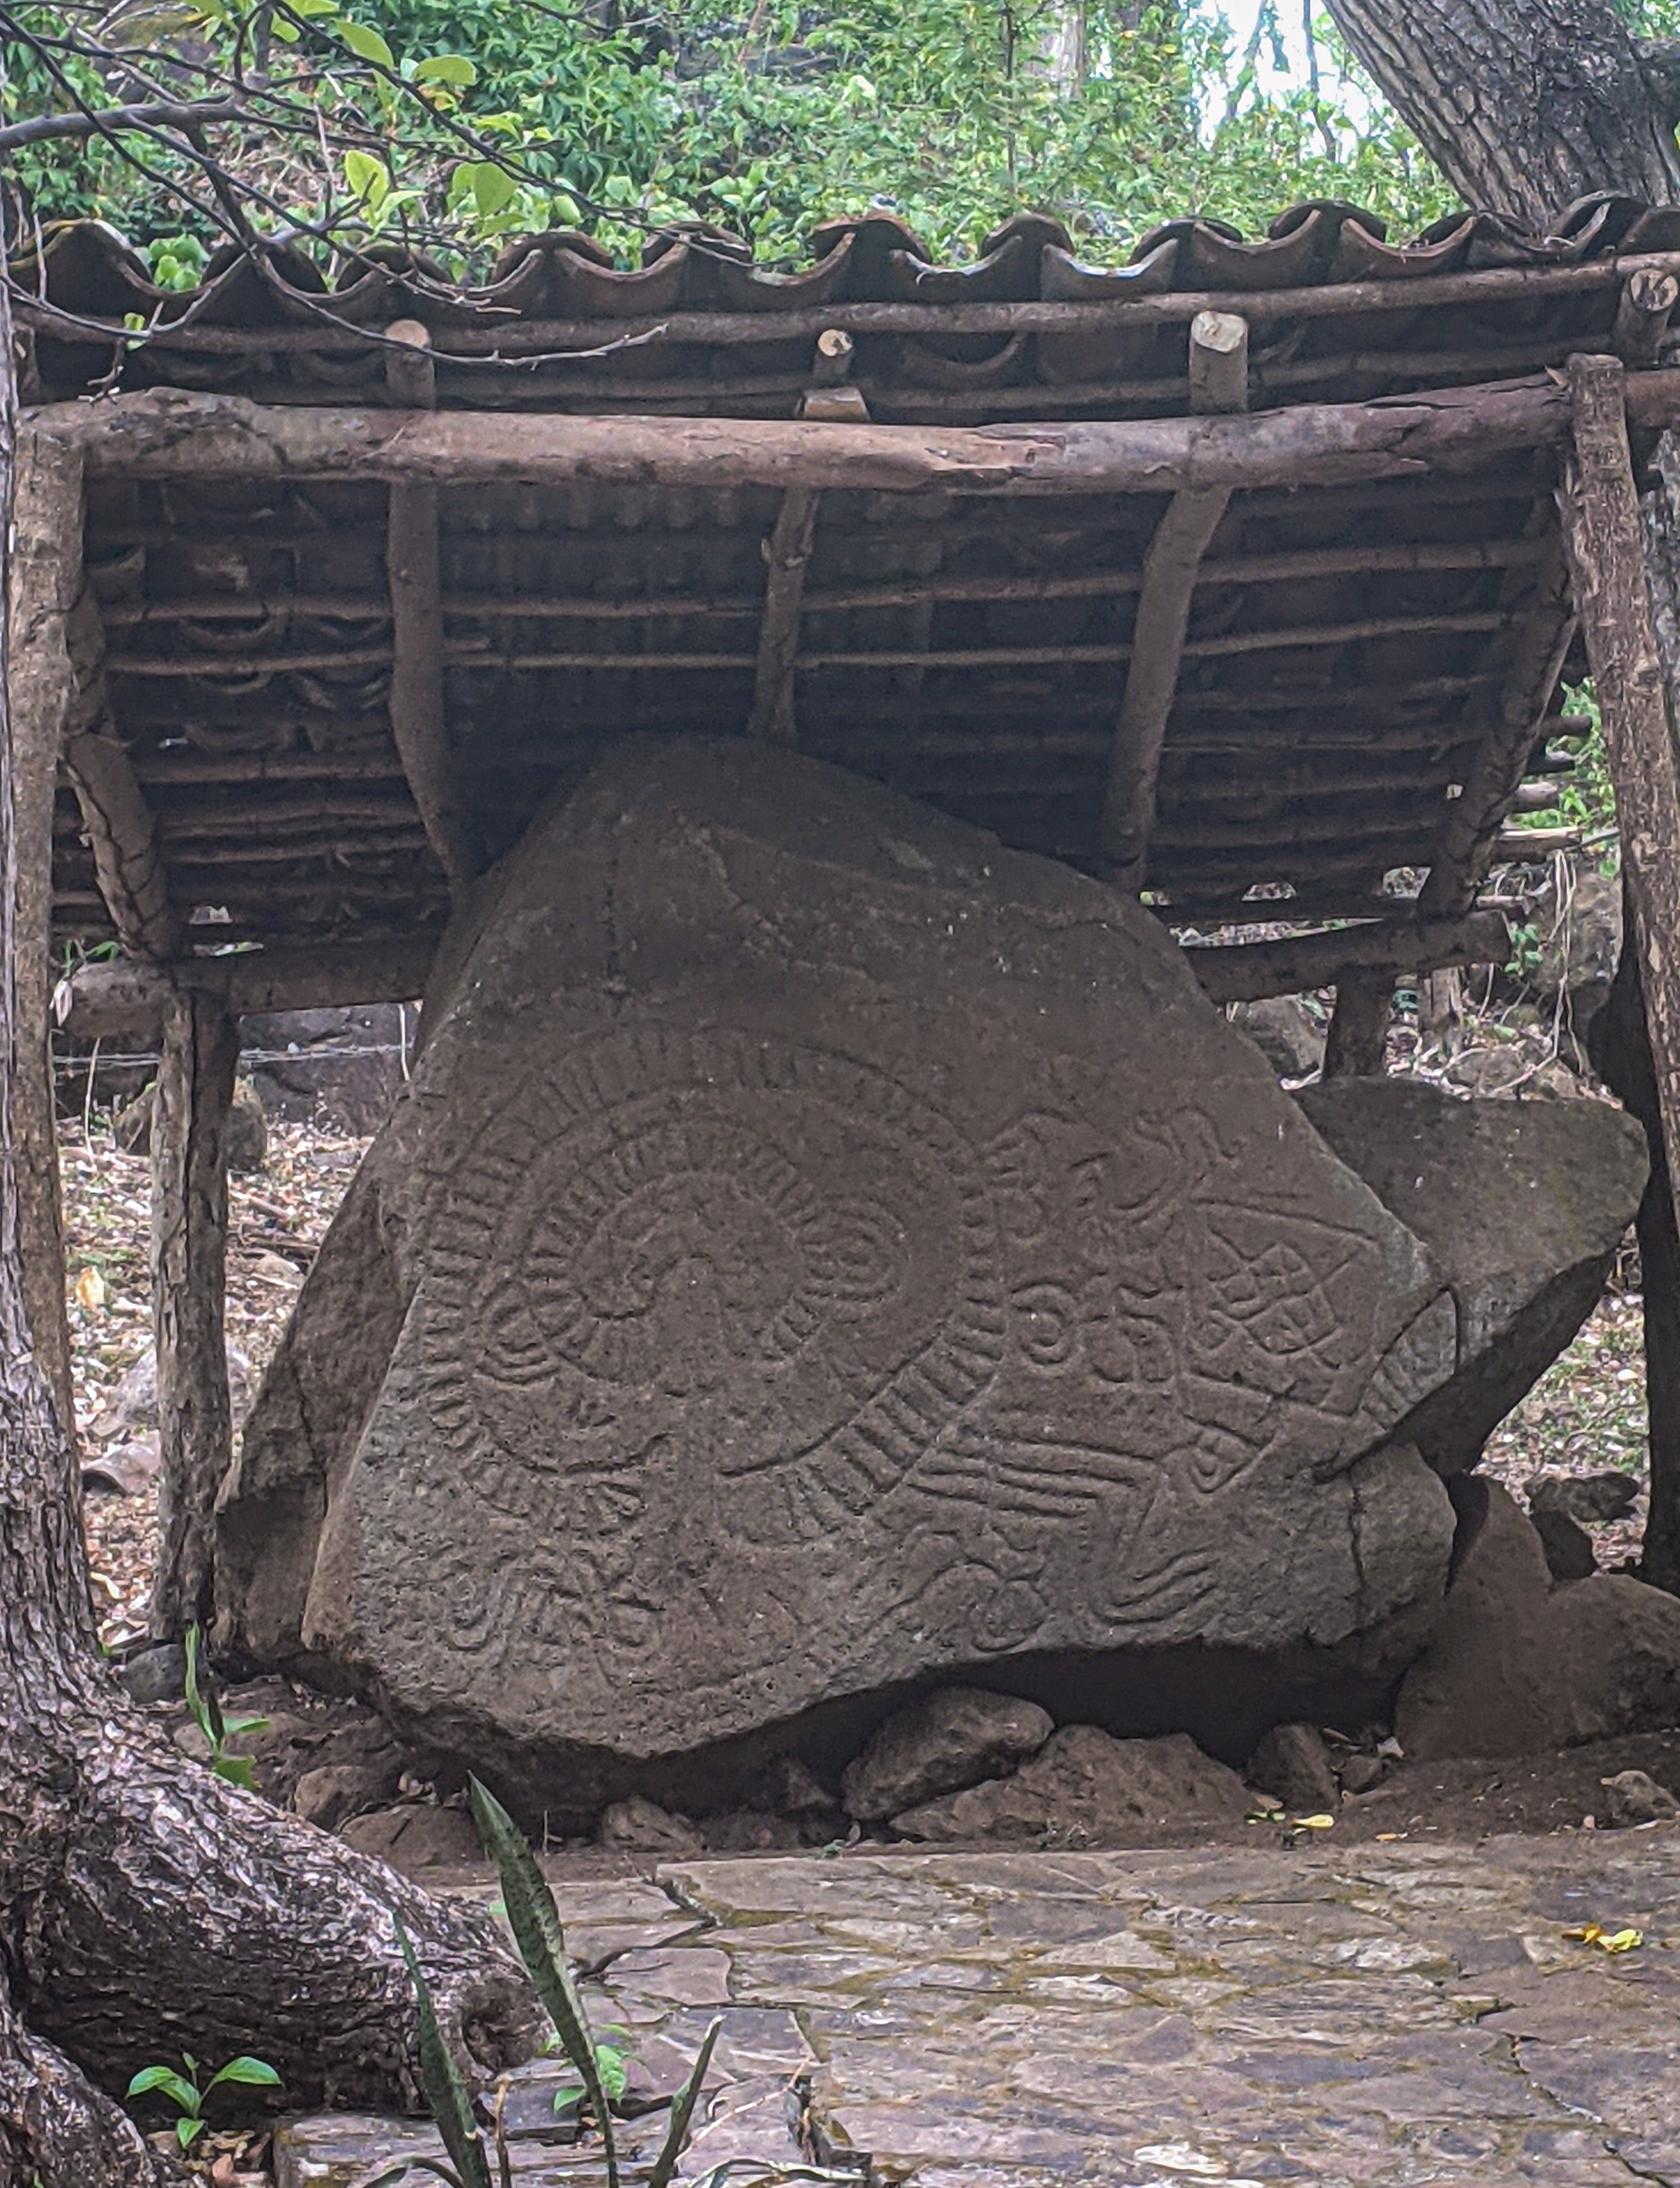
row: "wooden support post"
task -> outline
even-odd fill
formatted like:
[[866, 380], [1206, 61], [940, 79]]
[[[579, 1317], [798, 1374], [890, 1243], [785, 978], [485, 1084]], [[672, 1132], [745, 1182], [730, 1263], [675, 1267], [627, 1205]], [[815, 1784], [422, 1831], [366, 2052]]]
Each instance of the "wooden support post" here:
[[1329, 1026], [1322, 1076], [1327, 1078], [1381, 1076], [1385, 1068], [1385, 1046], [1395, 979], [1393, 971], [1345, 970], [1338, 979], [1335, 1005]]
[[[1646, 1305], [1647, 1359], [1672, 1364], [1680, 1357], [1680, 1289], [1673, 1243], [1680, 1219], [1680, 758], [1647, 580], [1639, 510], [1626, 431], [1624, 367], [1614, 358], [1577, 356], [1569, 362], [1574, 443], [1563, 493], [1564, 528], [1616, 801], [1629, 919], [1623, 952], [1635, 952], [1654, 1085], [1650, 1105], [1660, 1155], [1653, 1174], [1666, 1181], [1666, 1206], [1657, 1207], [1648, 1192], [1638, 1226], [1643, 1252], [1651, 1255]], [[1680, 1379], [1666, 1369], [1650, 1389], [1651, 1495], [1645, 1571], [1660, 1584], [1680, 1589]]]
[[[1160, 760], [1182, 660], [1190, 611], [1202, 559], [1229, 504], [1230, 488], [1179, 491], [1170, 502], [1147, 551], [1134, 627], [1132, 653], [1121, 705], [1101, 824], [1100, 848], [1118, 885], [1135, 894], [1146, 884], [1149, 840], [1154, 827]], [[1247, 324], [1233, 314], [1206, 312], [1192, 321], [1190, 337], [1191, 407], [1199, 412], [1244, 410], [1247, 403]]]
[[[392, 734], [417, 813], [453, 892], [459, 893], [477, 869], [460, 813], [447, 730], [438, 533], [438, 488], [431, 483], [393, 482], [388, 489], [386, 570], [392, 613], [392, 665], [389, 705]], [[393, 402], [414, 410], [435, 406], [435, 368], [428, 350], [428, 331], [418, 321], [399, 320], [386, 329], [386, 339], [404, 347], [385, 351], [387, 387]]]
[[1631, 366], [1655, 364], [1668, 328], [1670, 315], [1680, 301], [1680, 280], [1672, 271], [1646, 267], [1633, 273], [1625, 282], [1620, 296], [1612, 340], [1616, 354]]
[[80, 454], [26, 429], [19, 437], [14, 485], [14, 542], [8, 602], [13, 824], [16, 874], [13, 967], [14, 1040], [10, 1090], [19, 1237], [25, 1303], [35, 1356], [49, 1384], [63, 1430], [73, 1440], [75, 1426], [60, 1188], [52, 1071], [50, 1012], [53, 812], [61, 740], [76, 696], [66, 636], [67, 617], [82, 584], [83, 471]]
[[815, 535], [820, 496], [795, 488], [784, 496], [776, 523], [764, 547], [768, 570], [755, 674], [754, 694], [747, 734], [754, 738], [792, 745], [796, 741], [795, 679], [800, 634], [804, 578]]
[[171, 993], [163, 1012], [153, 1127], [152, 1280], [161, 1449], [157, 1557], [149, 1627], [155, 1641], [178, 1640], [191, 1624], [209, 1622], [213, 1605], [213, 1503], [231, 1459], [231, 1413], [225, 1344], [225, 1257], [227, 1217], [227, 1126], [240, 1050], [239, 1023], [220, 1002], [189, 991]]

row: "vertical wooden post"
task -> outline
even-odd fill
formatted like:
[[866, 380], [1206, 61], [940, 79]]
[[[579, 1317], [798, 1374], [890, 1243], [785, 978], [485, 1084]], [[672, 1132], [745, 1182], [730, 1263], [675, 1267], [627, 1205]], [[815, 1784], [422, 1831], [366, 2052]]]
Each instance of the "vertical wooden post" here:
[[1612, 1022], [1593, 1044], [1602, 1070], [1644, 1122], [1653, 1153], [1653, 1174], [1638, 1217], [1643, 1275], [1651, 1494], [1640, 1570], [1648, 1581], [1680, 1593], [1680, 754], [1653, 605], [1626, 425], [1624, 367], [1613, 358], [1576, 357], [1569, 364], [1575, 434], [1563, 499], [1564, 528], [1582, 629], [1595, 680], [1619, 820], [1626, 910], [1622, 967], [1604, 1018]]
[[758, 649], [753, 702], [747, 734], [753, 738], [792, 745], [796, 741], [795, 680], [802, 623], [802, 598], [807, 567], [814, 542], [820, 496], [796, 488], [784, 495], [777, 519], [764, 547], [767, 571], [765, 598]]
[[207, 1623], [211, 1612], [213, 1503], [231, 1459], [231, 1415], [224, 1328], [228, 1122], [240, 1050], [239, 1025], [219, 999], [174, 989], [164, 1005], [153, 1129], [152, 1276], [161, 1445], [158, 1560], [149, 1615], [154, 1640], [178, 1640], [194, 1621]]
[[13, 827], [17, 877], [14, 942], [14, 1048], [11, 1062], [11, 1104], [24, 1300], [35, 1356], [52, 1390], [62, 1427], [73, 1441], [75, 1430], [60, 1186], [52, 1077], [50, 1005], [53, 816], [60, 746], [76, 695], [65, 624], [82, 586], [83, 482], [82, 453], [26, 427], [19, 437], [14, 493], [14, 553], [10, 563], [9, 642]]
[[1385, 1067], [1385, 1044], [1395, 981], [1392, 971], [1346, 970], [1337, 979], [1335, 1004], [1328, 1030], [1322, 1076], [1327, 1079], [1382, 1075]]

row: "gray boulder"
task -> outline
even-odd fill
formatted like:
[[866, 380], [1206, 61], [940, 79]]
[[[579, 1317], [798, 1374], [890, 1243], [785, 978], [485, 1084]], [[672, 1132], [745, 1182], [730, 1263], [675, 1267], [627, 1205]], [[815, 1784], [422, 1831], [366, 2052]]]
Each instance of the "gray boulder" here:
[[404, 1057], [415, 1044], [418, 1020], [412, 1005], [387, 1004], [324, 1008], [249, 1017], [241, 1023], [241, 1040], [251, 1055], [251, 1078], [264, 1110], [292, 1122], [318, 1120], [353, 1136], [371, 1134], [384, 1123], [405, 1080]]
[[484, 882], [444, 941], [411, 1089], [378, 1139], [304, 1286], [221, 1501], [219, 1591], [226, 1638], [266, 1664], [313, 1658], [456, 1753], [510, 1773], [566, 1816], [629, 1790], [708, 1806], [677, 1761], [873, 1695], [1051, 1652], [1089, 1666], [1153, 1650], [1326, 1651], [1395, 1621], [1426, 1627], [1443, 1588], [1452, 1518], [1440, 1486], [1392, 1431], [1452, 1369], [1454, 1306], [1428, 1254], [1308, 1125], [1145, 909], [1063, 868], [808, 758], [733, 742], [628, 740]]
[[1431, 1251], [1451, 1285], [1458, 1315], [1457, 1372], [1429, 1396], [1402, 1427], [1431, 1465], [1446, 1475], [1474, 1464], [1490, 1433], [1570, 1341], [1598, 1299], [1616, 1247], [1638, 1210], [1649, 1167], [1643, 1130], [1621, 1110], [1598, 1101], [1527, 1102], [1463, 1102], [1416, 1080], [1340, 1080], [1305, 1089], [1295, 1098], [1330, 1147]]
[[1264, 998], [1237, 1006], [1232, 1022], [1258, 1046], [1280, 1079], [1303, 1080], [1322, 1067], [1328, 1037], [1325, 1025], [1300, 995]]
[[1003, 1774], [1043, 1745], [1055, 1728], [1048, 1712], [1030, 1701], [975, 1689], [941, 1689], [887, 1718], [842, 1777], [842, 1800], [846, 1813], [858, 1821], [876, 1822], [932, 1798]]
[[1192, 1822], [1240, 1822], [1250, 1802], [1242, 1780], [1233, 1770], [1206, 1756], [1184, 1734], [1146, 1740], [1117, 1740], [1094, 1726], [1080, 1725], [1063, 1728], [1013, 1775], [918, 1806], [893, 1819], [893, 1829], [907, 1838], [933, 1843], [979, 1840], [1028, 1845], [1049, 1841], [1096, 1845]]
[[1266, 1734], [1251, 1755], [1243, 1774], [1248, 1784], [1282, 1802], [1286, 1808], [1299, 1814], [1335, 1810], [1340, 1790], [1322, 1734], [1312, 1725], [1298, 1723], [1277, 1726]]
[[1395, 1728], [1410, 1761], [1523, 1754], [1680, 1725], [1680, 1599], [1626, 1576], [1605, 1574], [1554, 1585], [1538, 1533], [1509, 1494], [1499, 1486], [1474, 1479], [1463, 1485], [1465, 1541], [1435, 1638], [1401, 1683]]

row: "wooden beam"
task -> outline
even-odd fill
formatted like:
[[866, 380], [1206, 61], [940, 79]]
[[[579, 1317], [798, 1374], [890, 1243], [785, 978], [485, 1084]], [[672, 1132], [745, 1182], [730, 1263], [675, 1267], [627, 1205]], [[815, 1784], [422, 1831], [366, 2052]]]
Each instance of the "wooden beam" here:
[[[1160, 761], [1185, 649], [1190, 610], [1203, 557], [1230, 503], [1230, 488], [1181, 489], [1168, 505], [1146, 554], [1134, 629], [1130, 663], [1120, 708], [1101, 823], [1100, 851], [1113, 863], [1116, 884], [1136, 894], [1146, 884], [1149, 841], [1154, 827]], [[1232, 313], [1206, 312], [1192, 321], [1190, 334], [1192, 408], [1199, 414], [1242, 411], [1247, 404], [1248, 327]]]
[[[1250, 416], [1019, 424], [976, 428], [832, 425], [805, 420], [398, 411], [258, 405], [241, 397], [155, 389], [32, 412], [42, 428], [85, 444], [91, 474], [132, 477], [347, 477], [427, 484], [496, 480], [539, 486], [588, 478], [601, 484], [913, 491], [940, 487], [961, 493], [1045, 495], [1339, 486], [1478, 471], [1516, 451], [1563, 444], [1569, 429], [1568, 393], [1546, 375], [1515, 383], [1435, 390], [1364, 403], [1306, 404]], [[1662, 427], [1680, 421], [1680, 370], [1660, 369], [1630, 376], [1627, 404], [1633, 422]]]
[[1192, 970], [1210, 1000], [1222, 1004], [1306, 991], [1332, 984], [1356, 972], [1384, 974], [1392, 987], [1395, 975], [1505, 961], [1509, 951], [1508, 928], [1502, 913], [1485, 911], [1459, 921], [1399, 921], [1375, 922], [1367, 927], [1243, 945], [1193, 945], [1186, 952]]
[[[460, 814], [447, 726], [439, 556], [437, 487], [432, 483], [392, 481], [388, 488], [386, 572], [391, 611], [392, 659], [389, 704], [392, 730], [414, 805], [430, 843], [454, 894], [471, 880], [477, 866]], [[403, 347], [384, 351], [387, 386], [393, 402], [419, 414], [436, 403], [435, 369], [428, 351], [428, 330], [416, 320], [397, 320], [386, 330], [386, 339]]]
[[132, 961], [87, 964], [59, 984], [53, 996], [54, 1014], [65, 1032], [83, 1039], [155, 1037], [171, 996], [184, 992], [218, 1003], [235, 1018], [285, 1011], [412, 1001], [424, 994], [435, 955], [435, 940], [420, 936], [407, 942], [341, 945], [336, 949], [282, 946], [211, 957], [178, 960], [166, 968]]
[[1568, 378], [1574, 418], [1573, 443], [1563, 494], [1564, 531], [1581, 621], [1600, 708], [1604, 737], [1616, 801], [1622, 855], [1656, 1080], [1657, 1105], [1672, 1180], [1680, 1187], [1680, 781], [1677, 781], [1676, 742], [1645, 577], [1639, 510], [1626, 428], [1624, 366], [1615, 358], [1578, 355], [1570, 361]]
[[25, 1305], [35, 1356], [52, 1390], [61, 1428], [73, 1442], [76, 1429], [65, 1278], [62, 1204], [54, 1113], [50, 1018], [53, 817], [60, 742], [77, 697], [65, 633], [68, 614], [82, 586], [83, 497], [81, 454], [25, 429], [16, 448], [8, 656], [12, 755], [12, 813], [16, 879], [13, 943], [14, 1046], [10, 1093], [19, 1238]]
[[1670, 315], [1680, 301], [1680, 278], [1672, 271], [1646, 268], [1631, 274], [1624, 284], [1618, 304], [1612, 341], [1616, 353], [1629, 365], [1648, 365], [1655, 363], [1668, 329]]
[[85, 581], [65, 619], [65, 640], [76, 689], [61, 748], [63, 768], [74, 789], [92, 850], [99, 887], [120, 939], [131, 954], [155, 960], [167, 959], [179, 945], [181, 928], [172, 904], [155, 821], [125, 747], [116, 736], [107, 686], [104, 638], [97, 599]]
[[161, 1453], [157, 1559], [149, 1621], [155, 1641], [178, 1640], [194, 1622], [208, 1626], [213, 1613], [213, 1503], [231, 1459], [231, 1412], [225, 1344], [226, 1141], [240, 1046], [238, 1021], [216, 1000], [178, 991], [164, 1007], [152, 1136], [153, 1180], [151, 1259]]
[[802, 619], [802, 595], [817, 520], [820, 496], [797, 488], [786, 493], [774, 527], [764, 547], [768, 570], [756, 664], [753, 699], [747, 734], [753, 738], [790, 745], [796, 742], [795, 676]]

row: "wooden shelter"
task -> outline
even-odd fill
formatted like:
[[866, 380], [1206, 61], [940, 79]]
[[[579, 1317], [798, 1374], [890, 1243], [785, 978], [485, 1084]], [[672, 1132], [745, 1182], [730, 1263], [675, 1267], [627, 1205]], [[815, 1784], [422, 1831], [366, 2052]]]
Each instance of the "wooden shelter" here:
[[[1618, 784], [1672, 1148], [1680, 1128], [1680, 991], [1664, 937], [1680, 941], [1680, 804], [1639, 555], [1632, 447], [1680, 418], [1680, 374], [1660, 362], [1680, 288], [1680, 212], [1600, 198], [1541, 240], [1471, 213], [1398, 246], [1368, 213], [1328, 202], [1293, 207], [1257, 242], [1202, 220], [1160, 228], [1118, 269], [1082, 264], [1053, 222], [1017, 218], [969, 265], [941, 268], [889, 217], [829, 223], [803, 272], [766, 272], [707, 231], [661, 236], [630, 272], [573, 234], [511, 245], [487, 286], [460, 289], [421, 260], [374, 251], [333, 287], [295, 250], [214, 260], [200, 291], [161, 293], [118, 236], [93, 223], [60, 228], [16, 268], [33, 405], [19, 505], [18, 824], [25, 883], [20, 945], [44, 1029], [48, 943], [122, 945], [68, 984], [69, 1024], [92, 1033], [161, 1032], [155, 1234], [166, 1523], [179, 1587], [159, 1597], [161, 1633], [204, 1608], [204, 1530], [229, 1434], [221, 1356], [221, 1137], [242, 1012], [414, 995], [453, 902], [610, 739], [640, 729], [790, 742], [1135, 892], [1197, 945], [1196, 970], [1220, 1001], [1337, 984], [1332, 1069], [1374, 1063], [1395, 973], [1503, 957], [1503, 925], [1478, 903], [1513, 809], [1551, 802], [1556, 691], [1582, 619]], [[63, 1347], [44, 1055], [30, 1053], [19, 1078], [37, 1339], [50, 1363]], [[1259, 944], [1217, 939], [1264, 918], [1310, 930]]]

